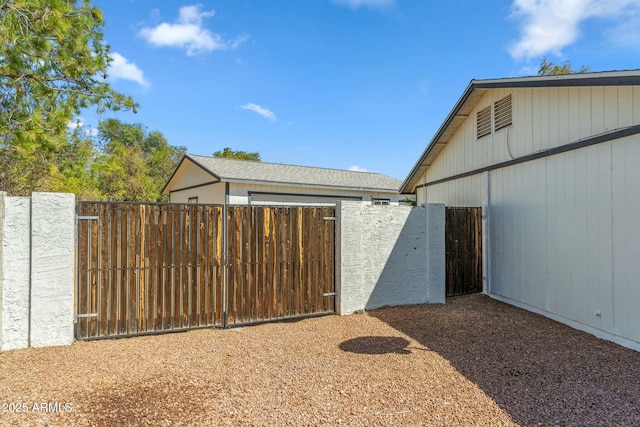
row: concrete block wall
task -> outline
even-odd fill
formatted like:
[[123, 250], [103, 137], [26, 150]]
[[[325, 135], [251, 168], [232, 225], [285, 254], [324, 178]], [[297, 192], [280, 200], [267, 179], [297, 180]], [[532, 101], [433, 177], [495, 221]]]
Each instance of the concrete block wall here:
[[[385, 206], [372, 206], [358, 202], [344, 201], [337, 204], [336, 211], [338, 216], [336, 239], [336, 284], [338, 296], [337, 306], [340, 314], [347, 314], [388, 305], [399, 305], [432, 302], [444, 302], [445, 287], [444, 240], [444, 206], [441, 206], [442, 216], [434, 207], [431, 217], [429, 207]], [[443, 224], [429, 225], [439, 221]]]
[[70, 344], [73, 339], [75, 232], [75, 197], [71, 194], [33, 193], [32, 197], [8, 197], [0, 191], [0, 351], [20, 348]]

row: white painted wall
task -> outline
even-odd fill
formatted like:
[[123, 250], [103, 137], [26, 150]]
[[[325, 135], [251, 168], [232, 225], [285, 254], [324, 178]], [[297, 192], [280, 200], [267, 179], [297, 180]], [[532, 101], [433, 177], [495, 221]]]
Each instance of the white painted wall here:
[[225, 204], [225, 183], [215, 183], [204, 186], [177, 191], [170, 192], [170, 202], [175, 203], [188, 203], [190, 197], [198, 197], [198, 203], [213, 204]]
[[450, 207], [482, 207], [483, 185], [482, 174], [478, 174], [472, 176], [445, 183], [435, 185], [423, 188], [418, 198], [419, 203], [440, 203]]
[[336, 267], [336, 278], [338, 294], [338, 310], [341, 315], [388, 305], [413, 304], [444, 301], [445, 288], [444, 261], [444, 207], [436, 208], [430, 216], [425, 207], [387, 206], [371, 206], [360, 202], [342, 201], [337, 205], [336, 256], [338, 263]]
[[[451, 138], [430, 167], [420, 182], [432, 181], [520, 157], [547, 149], [564, 145], [595, 135], [640, 123], [640, 86], [615, 86], [613, 87], [577, 87], [495, 89], [486, 91], [466, 120]], [[476, 138], [476, 113], [510, 93], [512, 94], [513, 112], [513, 125], [479, 139]]]
[[180, 190], [185, 188], [192, 187], [217, 180], [216, 178], [196, 165], [195, 165], [190, 161], [185, 159], [179, 166], [173, 177], [174, 182], [173, 187], [174, 190]]
[[5, 192], [0, 195], [0, 350], [8, 350], [32, 346], [67, 345], [73, 341], [74, 291], [75, 199], [72, 194], [34, 193], [31, 198], [19, 197], [6, 197]]
[[636, 307], [640, 297], [640, 264], [636, 261], [640, 255], [640, 227], [635, 214], [640, 207], [640, 173], [636, 165], [640, 156], [640, 137], [635, 136], [492, 172], [490, 205], [491, 231], [491, 288], [493, 293], [534, 307], [622, 339], [627, 339], [640, 344], [640, 311]]
[[[634, 136], [490, 172], [489, 208], [489, 284], [491, 293], [501, 299], [546, 315], [604, 338], [615, 341], [632, 348], [640, 349], [640, 311], [637, 307], [640, 300], [640, 262], [640, 224], [636, 214], [640, 209], [640, 169], [636, 166], [640, 156], [640, 136]], [[426, 194], [431, 196], [451, 192], [454, 199], [461, 186], [453, 181], [438, 185], [440, 191]], [[473, 196], [468, 203], [477, 202]]]

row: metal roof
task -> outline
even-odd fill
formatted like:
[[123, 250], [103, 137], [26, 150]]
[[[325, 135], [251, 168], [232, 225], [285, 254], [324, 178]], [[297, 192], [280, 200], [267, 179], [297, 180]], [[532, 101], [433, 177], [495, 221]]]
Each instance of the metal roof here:
[[[187, 159], [198, 166], [217, 180], [225, 182], [257, 183], [262, 184], [267, 183], [273, 185], [299, 185], [317, 187], [326, 187], [370, 191], [398, 192], [402, 181], [377, 173], [344, 170], [261, 162], [237, 160], [188, 154], [181, 161], [180, 166]], [[170, 179], [165, 188], [169, 186]]]
[[401, 193], [413, 193], [419, 179], [430, 166], [437, 155], [446, 145], [451, 137], [462, 123], [466, 120], [469, 114], [477, 102], [487, 90], [502, 88], [570, 87], [593, 86], [619, 86], [640, 85], [640, 70], [627, 70], [625, 71], [616, 71], [585, 73], [551, 76], [541, 76], [475, 80], [471, 81], [429, 144], [400, 187]]

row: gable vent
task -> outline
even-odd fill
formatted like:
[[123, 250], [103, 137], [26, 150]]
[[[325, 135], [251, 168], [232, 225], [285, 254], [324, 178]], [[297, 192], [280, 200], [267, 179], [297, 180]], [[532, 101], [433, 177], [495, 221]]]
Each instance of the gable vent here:
[[491, 134], [491, 107], [487, 107], [482, 110], [478, 111], [477, 116], [477, 137], [478, 139], [484, 136]]
[[497, 101], [494, 105], [494, 113], [495, 131], [511, 125], [512, 123], [512, 98], [511, 93], [505, 97]]

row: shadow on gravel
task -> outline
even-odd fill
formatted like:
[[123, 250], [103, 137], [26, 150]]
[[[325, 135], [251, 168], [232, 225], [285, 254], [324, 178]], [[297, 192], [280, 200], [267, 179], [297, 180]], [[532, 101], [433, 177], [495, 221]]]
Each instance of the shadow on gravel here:
[[363, 354], [389, 354], [393, 353], [398, 354], [412, 354], [407, 348], [409, 341], [403, 338], [397, 337], [373, 336], [364, 336], [345, 341], [339, 346], [342, 351]]
[[640, 353], [594, 337], [543, 317], [494, 300], [484, 295], [477, 294], [447, 299], [445, 305], [422, 305], [382, 308], [367, 313], [414, 339], [447, 360], [463, 375], [479, 387], [512, 417], [513, 421], [521, 425], [640, 425]]

